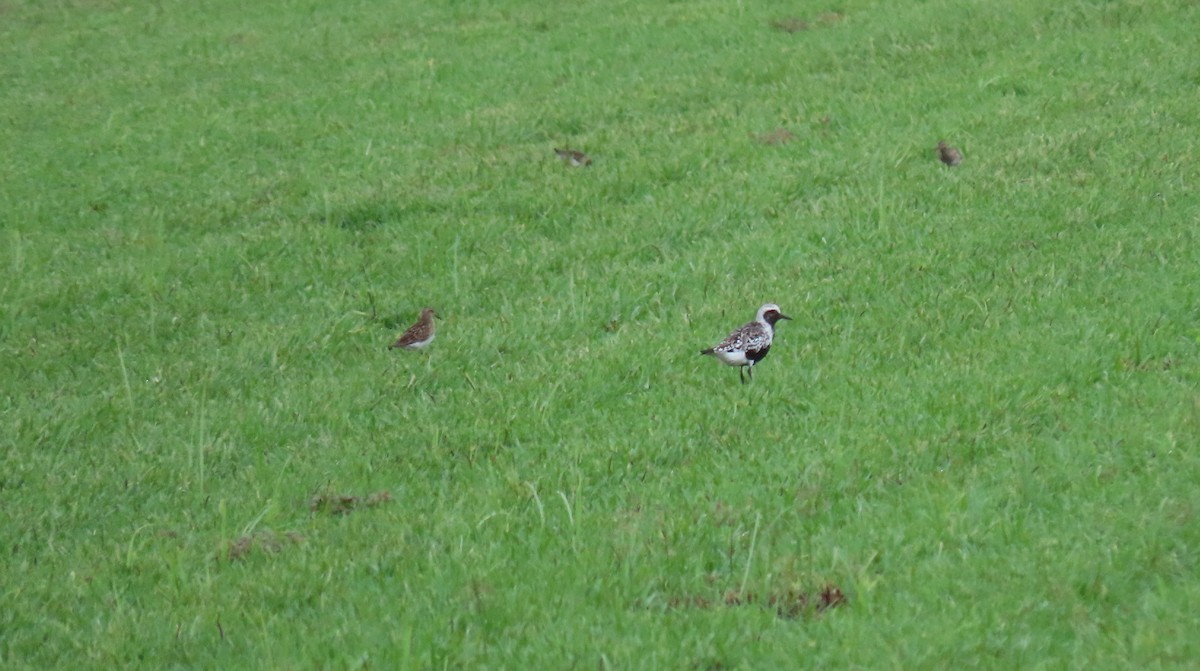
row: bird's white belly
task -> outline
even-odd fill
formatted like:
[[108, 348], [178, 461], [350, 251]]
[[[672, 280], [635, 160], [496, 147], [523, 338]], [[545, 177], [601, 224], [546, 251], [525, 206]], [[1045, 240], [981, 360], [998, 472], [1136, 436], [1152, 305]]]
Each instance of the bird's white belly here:
[[435, 336], [431, 336], [424, 340], [415, 342], [405, 347], [405, 349], [414, 350], [420, 350], [426, 347], [433, 341]]
[[724, 363], [731, 366], [746, 366], [749, 362], [744, 351], [722, 351], [718, 350], [713, 353]]

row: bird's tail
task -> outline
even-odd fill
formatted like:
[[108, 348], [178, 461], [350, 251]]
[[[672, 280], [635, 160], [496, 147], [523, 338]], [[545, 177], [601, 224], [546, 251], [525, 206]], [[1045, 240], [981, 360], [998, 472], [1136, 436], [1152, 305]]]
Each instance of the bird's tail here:
[[711, 355], [715, 353], [713, 348], [709, 348], [707, 349], [699, 351], [701, 355]]

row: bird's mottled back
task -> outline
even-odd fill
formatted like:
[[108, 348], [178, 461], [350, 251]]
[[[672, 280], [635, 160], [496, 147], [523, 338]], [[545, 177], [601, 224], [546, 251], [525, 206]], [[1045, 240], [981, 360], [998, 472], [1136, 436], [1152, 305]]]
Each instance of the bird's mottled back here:
[[939, 159], [945, 164], [949, 166], [956, 166], [960, 164], [963, 158], [961, 152], [957, 149], [948, 145], [943, 141], [939, 141], [937, 148]]
[[741, 351], [751, 351], [760, 349], [765, 346], [769, 347], [773, 335], [770, 327], [756, 320], [748, 323], [731, 332], [724, 340], [713, 348], [716, 351], [726, 352]]

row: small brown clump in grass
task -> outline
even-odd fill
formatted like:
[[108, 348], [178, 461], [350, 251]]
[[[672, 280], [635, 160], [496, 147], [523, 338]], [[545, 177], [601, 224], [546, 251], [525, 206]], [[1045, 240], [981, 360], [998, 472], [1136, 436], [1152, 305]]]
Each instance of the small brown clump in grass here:
[[711, 601], [700, 595], [686, 595], [684, 596], [673, 596], [668, 599], [668, 606], [672, 609], [695, 608], [695, 609], [706, 610], [712, 607]]
[[807, 30], [809, 26], [807, 22], [795, 16], [771, 21], [769, 26], [775, 30], [789, 33], [794, 33]]
[[727, 590], [722, 600], [726, 606], [739, 606], [752, 604], [756, 599], [756, 595], [752, 592], [743, 592], [739, 590]]
[[1120, 366], [1123, 371], [1170, 371], [1174, 365], [1173, 359], [1169, 356], [1161, 359], [1151, 357], [1138, 360], [1128, 357], [1120, 358]]
[[261, 530], [253, 533], [241, 536], [230, 543], [225, 553], [228, 560], [233, 561], [242, 559], [255, 550], [269, 554], [275, 554], [282, 550], [285, 545], [294, 545], [304, 543], [304, 538], [301, 534], [294, 532], [287, 532], [281, 536], [267, 530]]
[[769, 23], [771, 29], [792, 34], [808, 30], [814, 27], [826, 27], [838, 23], [845, 17], [843, 13], [830, 11], [822, 13], [811, 21], [792, 16], [774, 20]]
[[338, 494], [326, 491], [313, 496], [309, 501], [309, 509], [315, 513], [325, 512], [334, 515], [343, 515], [358, 509], [375, 507], [391, 500], [390, 491], [381, 491], [365, 496]]
[[780, 127], [772, 131], [758, 135], [756, 138], [761, 144], [772, 146], [787, 144], [796, 139], [795, 135], [785, 128]]
[[775, 609], [777, 616], [784, 619], [795, 619], [806, 612], [809, 602], [809, 593], [794, 589], [789, 589], [784, 591], [771, 594], [768, 604]]
[[240, 559], [249, 554], [254, 544], [253, 536], [245, 535], [234, 540], [229, 546], [227, 552], [227, 556], [230, 561]]
[[847, 600], [841, 589], [837, 586], [831, 583], [827, 583], [822, 590], [820, 596], [820, 600], [817, 607], [819, 611], [841, 606], [846, 604]]
[[827, 610], [847, 604], [847, 600], [841, 589], [832, 583], [827, 583], [819, 592], [793, 588], [770, 591], [763, 600], [756, 592], [733, 589], [727, 590], [718, 601], [712, 601], [700, 595], [687, 595], [671, 597], [668, 601], [668, 606], [673, 609], [690, 608], [707, 610], [720, 606], [731, 608], [759, 604], [773, 610], [777, 616], [783, 619], [796, 619], [806, 615], [815, 616]]

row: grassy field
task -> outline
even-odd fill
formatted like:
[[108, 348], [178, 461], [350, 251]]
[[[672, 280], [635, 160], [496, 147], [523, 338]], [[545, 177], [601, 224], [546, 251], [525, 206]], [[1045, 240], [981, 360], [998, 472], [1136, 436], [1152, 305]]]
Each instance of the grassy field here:
[[[421, 2], [0, 0], [0, 519], [0, 667], [19, 668], [640, 669], [1184, 669], [1200, 664], [1200, 194], [1200, 108], [1196, 2], [731, 2]], [[791, 315], [751, 384], [699, 353], [769, 300]], [[385, 349], [426, 304], [442, 314], [438, 340], [422, 354]], [[551, 151], [565, 145], [588, 151], [595, 164], [571, 169]], [[932, 149], [941, 138], [963, 149], [962, 166], [942, 166]]]

